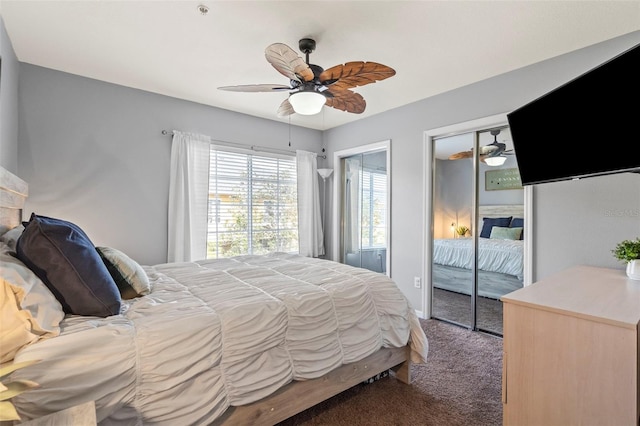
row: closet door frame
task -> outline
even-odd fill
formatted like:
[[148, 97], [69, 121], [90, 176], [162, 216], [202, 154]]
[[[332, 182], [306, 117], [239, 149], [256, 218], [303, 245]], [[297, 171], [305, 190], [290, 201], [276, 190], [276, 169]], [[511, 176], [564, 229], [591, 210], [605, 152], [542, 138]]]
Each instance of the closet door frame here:
[[[424, 227], [426, 231], [423, 236], [423, 251], [422, 274], [425, 279], [422, 288], [422, 308], [423, 318], [431, 318], [432, 268], [433, 238], [433, 194], [435, 159], [433, 150], [434, 140], [463, 133], [468, 133], [480, 131], [495, 127], [508, 126], [507, 112], [470, 121], [428, 130], [424, 134], [424, 183], [425, 193], [423, 209], [424, 213]], [[532, 248], [533, 232], [532, 228], [533, 208], [533, 188], [530, 184], [524, 187], [524, 217], [525, 223], [530, 224], [524, 228], [524, 262], [523, 281], [524, 287], [532, 283]], [[474, 311], [472, 322], [475, 328], [476, 319]], [[477, 215], [477, 206], [473, 206], [476, 210], [474, 217]], [[473, 202], [477, 204], [477, 194]], [[478, 285], [476, 279], [474, 285]]]
[[334, 152], [333, 161], [334, 169], [332, 211], [332, 246], [332, 260], [339, 262], [344, 262], [341, 258], [342, 236], [341, 230], [343, 221], [342, 214], [342, 199], [343, 195], [342, 180], [342, 159], [355, 155], [362, 154], [378, 151], [386, 151], [387, 183], [387, 223], [386, 230], [387, 236], [386, 259], [386, 275], [391, 277], [391, 256], [392, 252], [391, 241], [391, 140], [385, 140], [381, 141]]

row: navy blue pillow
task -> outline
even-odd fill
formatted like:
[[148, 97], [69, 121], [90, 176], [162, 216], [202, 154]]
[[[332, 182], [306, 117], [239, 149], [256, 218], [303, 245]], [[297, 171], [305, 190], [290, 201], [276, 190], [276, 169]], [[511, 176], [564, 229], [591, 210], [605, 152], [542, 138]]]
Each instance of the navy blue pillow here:
[[16, 249], [17, 257], [24, 263], [43, 281], [56, 297], [67, 314], [104, 317], [120, 314], [121, 298], [118, 288], [90, 239], [80, 227], [67, 221], [32, 214], [29, 222], [24, 223], [25, 228], [17, 242]]
[[[520, 227], [524, 228], [524, 219], [522, 218], [513, 218], [510, 225], [511, 228]], [[523, 240], [523, 238], [524, 232], [522, 232], [519, 239], [522, 240]]]
[[511, 222], [510, 227], [524, 227], [524, 219], [522, 218], [513, 218]]
[[481, 232], [480, 237], [485, 238], [490, 238], [491, 232], [493, 226], [505, 227], [509, 227], [512, 217], [492, 218], [483, 218], [483, 226]]

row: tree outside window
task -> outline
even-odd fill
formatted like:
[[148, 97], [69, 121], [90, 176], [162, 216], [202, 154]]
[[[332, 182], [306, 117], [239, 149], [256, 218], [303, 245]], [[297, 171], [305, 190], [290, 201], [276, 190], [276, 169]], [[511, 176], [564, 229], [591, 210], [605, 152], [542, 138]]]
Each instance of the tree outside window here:
[[295, 158], [280, 158], [223, 151], [213, 148], [211, 152], [207, 252], [207, 258], [222, 258], [247, 254], [264, 254], [275, 251], [298, 252], [296, 167]]

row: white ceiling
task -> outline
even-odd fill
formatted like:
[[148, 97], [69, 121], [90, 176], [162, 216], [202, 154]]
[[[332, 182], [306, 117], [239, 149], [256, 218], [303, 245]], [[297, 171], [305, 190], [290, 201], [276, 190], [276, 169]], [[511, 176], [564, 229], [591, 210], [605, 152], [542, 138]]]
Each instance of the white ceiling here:
[[[396, 76], [354, 90], [365, 97], [368, 106], [363, 114], [353, 114], [326, 107], [316, 116], [291, 115], [291, 124], [324, 130], [404, 105], [577, 49], [640, 29], [640, 1], [446, 1], [248, 1], [234, 0], [168, 1], [96, 0], [58, 1], [0, 0], [0, 12], [19, 61], [282, 122], [288, 122], [290, 118], [277, 118], [276, 111], [288, 93], [242, 93], [217, 90], [219, 86], [267, 83], [287, 85], [288, 81], [265, 60], [264, 50], [270, 43], [281, 42], [298, 51], [298, 39], [309, 37], [318, 41], [309, 61], [325, 68], [351, 61], [375, 61], [395, 68]], [[199, 13], [198, 4], [209, 6], [207, 16]]]

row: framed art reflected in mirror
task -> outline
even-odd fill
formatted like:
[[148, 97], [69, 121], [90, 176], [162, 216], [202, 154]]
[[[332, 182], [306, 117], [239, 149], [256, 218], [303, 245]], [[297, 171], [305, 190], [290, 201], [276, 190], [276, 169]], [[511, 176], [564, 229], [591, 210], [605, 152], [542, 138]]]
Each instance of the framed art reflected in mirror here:
[[485, 191], [502, 190], [506, 190], [523, 189], [518, 168], [507, 168], [503, 169], [489, 170], [485, 171]]

